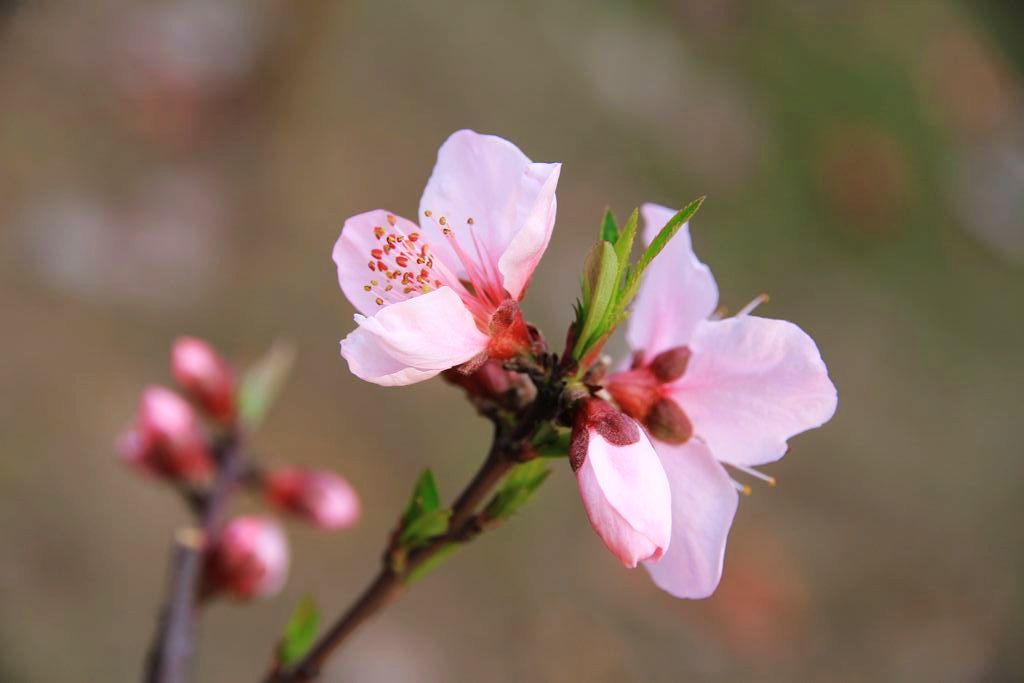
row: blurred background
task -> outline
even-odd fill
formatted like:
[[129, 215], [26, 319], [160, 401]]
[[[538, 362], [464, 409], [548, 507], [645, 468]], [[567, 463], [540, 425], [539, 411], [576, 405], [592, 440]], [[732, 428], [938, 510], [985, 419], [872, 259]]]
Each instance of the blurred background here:
[[781, 482], [742, 500], [719, 592], [703, 602], [676, 601], [657, 590], [642, 571], [623, 571], [588, 527], [569, 467], [559, 468], [534, 503], [509, 524], [458, 555], [360, 633], [332, 664], [324, 681], [1014, 681], [1024, 679], [1024, 460], [1020, 437], [1024, 375], [1024, 6], [1011, 0], [891, 2], [702, 0], [426, 3], [239, 0], [0, 2], [0, 301], [3, 351], [0, 362], [0, 681], [25, 682], [136, 681], [164, 586], [169, 539], [187, 515], [173, 493], [118, 466], [111, 444], [133, 415], [142, 385], [169, 382], [168, 346], [182, 332], [206, 337], [241, 365], [255, 359], [277, 337], [294, 341], [300, 353], [296, 371], [255, 445], [267, 458], [337, 468], [360, 489], [366, 510], [356, 531], [329, 535], [291, 524], [294, 570], [282, 597], [254, 605], [215, 604], [203, 620], [199, 675], [201, 681], [255, 681], [292, 607], [308, 592], [333, 615], [371, 578], [385, 537], [420, 468], [433, 466], [447, 497], [457, 492], [483, 455], [489, 430], [452, 388], [436, 381], [399, 391], [370, 386], [351, 377], [336, 350], [354, 312], [338, 291], [330, 251], [345, 216], [381, 206], [412, 217], [441, 141], [462, 126], [507, 136], [536, 161], [563, 161], [557, 230], [525, 303], [529, 318], [557, 340], [569, 322], [579, 268], [606, 204], [623, 216], [644, 200], [679, 206], [703, 193], [709, 197], [692, 227], [697, 252], [714, 270], [731, 311], [765, 290], [773, 297], [761, 314], [795, 320], [817, 339], [840, 393], [840, 410], [828, 427], [793, 439], [790, 456], [767, 470]]

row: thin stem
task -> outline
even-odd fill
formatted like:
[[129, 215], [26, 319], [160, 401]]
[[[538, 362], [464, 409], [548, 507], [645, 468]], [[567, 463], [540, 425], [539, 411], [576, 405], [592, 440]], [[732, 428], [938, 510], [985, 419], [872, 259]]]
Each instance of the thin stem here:
[[563, 384], [561, 376], [557, 371], [538, 386], [538, 394], [511, 429], [504, 428], [499, 420], [495, 422], [494, 440], [487, 456], [474, 476], [453, 503], [448, 532], [409, 554], [399, 571], [389, 559], [390, 549], [378, 574], [351, 606], [321, 637], [300, 661], [286, 669], [275, 663], [263, 683], [307, 683], [316, 679], [327, 659], [367, 620], [396, 599], [407, 587], [409, 578], [453, 543], [467, 543], [483, 530], [495, 526], [497, 520], [488, 520], [476, 512], [493, 489], [516, 464], [533, 456], [528, 447], [529, 440], [541, 426], [554, 420], [558, 412], [559, 398]]
[[219, 469], [211, 492], [194, 507], [199, 523], [199, 528], [191, 527], [178, 531], [172, 561], [170, 587], [155, 636], [148, 655], [144, 680], [148, 683], [186, 683], [191, 677], [194, 652], [195, 609], [202, 564], [203, 552], [218, 530], [231, 493], [241, 470], [243, 461], [236, 440], [231, 438], [220, 448]]

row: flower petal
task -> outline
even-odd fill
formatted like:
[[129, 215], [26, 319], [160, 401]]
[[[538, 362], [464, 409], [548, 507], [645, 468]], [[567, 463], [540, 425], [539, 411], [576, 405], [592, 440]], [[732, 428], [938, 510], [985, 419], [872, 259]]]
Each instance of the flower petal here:
[[739, 465], [752, 466], [776, 461], [786, 453], [787, 439], [801, 432], [822, 425], [833, 416], [837, 403], [837, 395], [815, 342], [797, 326], [789, 322], [746, 315], [721, 321], [706, 321], [699, 325], [690, 344], [693, 353], [686, 371], [680, 380], [670, 387], [671, 396], [679, 403], [692, 422], [695, 434], [705, 442], [718, 460]]
[[[646, 270], [643, 282], [634, 304], [627, 332], [627, 339], [633, 351], [643, 351], [648, 358], [668, 349], [688, 344], [697, 324], [712, 314], [718, 302], [718, 289], [710, 269], [698, 260], [693, 251], [688, 223], [676, 234]], [[645, 243], [649, 244], [676, 211], [654, 204], [644, 204], [641, 209], [645, 225]]]
[[[462, 129], [451, 135], [440, 148], [437, 161], [420, 202], [420, 219], [434, 249], [448, 267], [462, 278], [468, 274], [434, 221], [444, 216], [462, 250], [478, 264], [486, 277], [503, 285], [512, 297], [519, 298], [549, 241], [555, 218], [555, 191], [561, 164], [533, 163], [512, 143], [499, 137]], [[432, 212], [432, 219], [423, 218], [426, 211]]]
[[[332, 255], [337, 268], [338, 280], [343, 292], [353, 306], [361, 313], [370, 317], [381, 309], [375, 300], [379, 295], [375, 290], [367, 291], [363, 288], [375, 278], [385, 283], [387, 278], [369, 267], [369, 262], [378, 260], [371, 255], [371, 251], [383, 247], [382, 242], [374, 233], [375, 228], [391, 229], [389, 217], [395, 221], [395, 227], [406, 235], [420, 231], [413, 222], [382, 209], [378, 209], [353, 216], [346, 220], [341, 233], [335, 244]], [[391, 299], [402, 296], [399, 289], [395, 289], [387, 296]]]
[[455, 292], [446, 286], [437, 290], [382, 308], [372, 317], [355, 316], [360, 327], [342, 341], [342, 355], [348, 360], [353, 373], [362, 378], [383, 385], [409, 384], [429, 378], [441, 371], [468, 361], [486, 348], [489, 338], [476, 327], [473, 317]]
[[382, 386], [404, 386], [426, 380], [438, 374], [440, 370], [423, 370], [411, 367], [396, 360], [387, 353], [374, 335], [362, 328], [357, 328], [341, 341], [341, 354], [348, 362], [350, 371], [359, 378]]
[[660, 560], [644, 562], [644, 566], [657, 586], [676, 597], [696, 599], [707, 597], [713, 593], [721, 577], [727, 537], [738, 505], [738, 494], [726, 472], [703, 443], [694, 439], [679, 447], [658, 443], [656, 448], [671, 488], [672, 504], [672, 537], [668, 550]]
[[595, 431], [590, 432], [586, 457], [577, 472], [577, 479], [585, 510], [593, 527], [608, 548], [627, 568], [634, 568], [639, 561], [660, 558], [667, 548], [671, 535], [671, 501], [668, 481], [651, 443], [640, 429], [640, 441], [626, 446], [616, 446], [607, 441]]

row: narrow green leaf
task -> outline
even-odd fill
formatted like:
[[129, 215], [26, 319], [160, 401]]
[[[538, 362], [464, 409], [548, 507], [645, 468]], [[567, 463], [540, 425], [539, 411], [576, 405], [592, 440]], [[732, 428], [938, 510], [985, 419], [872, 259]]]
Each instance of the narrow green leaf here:
[[638, 209], [634, 209], [622, 230], [618, 240], [615, 244], [615, 250], [619, 268], [617, 284], [622, 283], [622, 278], [629, 264], [629, 258], [631, 254], [638, 227], [639, 213]]
[[521, 464], [515, 467], [506, 478], [501, 487], [488, 503], [484, 512], [485, 517], [492, 519], [504, 519], [513, 514], [526, 503], [533, 494], [550, 474], [551, 470], [545, 459], [538, 458]]
[[284, 634], [278, 646], [278, 658], [283, 666], [287, 666], [300, 659], [307, 653], [314, 642], [319, 624], [320, 614], [312, 597], [307, 595], [300, 602], [292, 613], [286, 625]]
[[619, 236], [619, 231], [616, 220], [612, 211], [608, 207], [603, 218], [601, 226], [600, 239], [615, 245]]
[[296, 357], [296, 351], [292, 345], [282, 342], [275, 342], [264, 356], [244, 372], [239, 389], [239, 417], [245, 429], [254, 429], [262, 422], [291, 371]]
[[679, 230], [700, 208], [706, 197], [702, 196], [693, 201], [671, 218], [659, 232], [641, 256], [630, 275], [616, 308], [620, 313], [631, 301], [639, 287], [643, 273], [647, 267], [664, 248], [668, 242]]
[[619, 267], [615, 249], [608, 241], [599, 241], [591, 250], [585, 263], [584, 280], [583, 321], [576, 342], [574, 354], [579, 357], [585, 349], [590, 338], [601, 332], [600, 325], [607, 316], [608, 309], [614, 302], [619, 274]]
[[421, 473], [414, 486], [413, 492], [403, 514], [403, 529], [425, 513], [433, 512], [441, 506], [440, 497], [435, 478], [429, 467]]
[[437, 509], [429, 511], [425, 511], [404, 526], [399, 536], [399, 543], [402, 547], [410, 550], [420, 547], [432, 539], [445, 533], [448, 529], [448, 522], [452, 512], [448, 509]]
[[451, 543], [446, 545], [435, 553], [432, 557], [414, 570], [410, 572], [405, 580], [405, 585], [411, 585], [422, 578], [439, 565], [460, 547], [460, 543]]

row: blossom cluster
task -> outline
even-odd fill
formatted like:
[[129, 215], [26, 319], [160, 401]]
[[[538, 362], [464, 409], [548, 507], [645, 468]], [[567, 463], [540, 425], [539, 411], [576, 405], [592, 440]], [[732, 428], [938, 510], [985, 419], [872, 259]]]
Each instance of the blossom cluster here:
[[[679, 212], [652, 203], [642, 206], [644, 255], [631, 269], [627, 262], [638, 230], [636, 214], [621, 231], [609, 215], [585, 267], [582, 299], [558, 368], [564, 410], [553, 430], [571, 430], [567, 454], [590, 523], [610, 551], [628, 568], [642, 564], [659, 587], [677, 597], [698, 598], [712, 594], [720, 580], [727, 535], [746, 485], [734, 480], [734, 472], [771, 482], [775, 480], [755, 469], [784, 457], [789, 438], [829, 421], [837, 406], [837, 395], [815, 342], [793, 323], [751, 315], [762, 297], [729, 318], [719, 314], [717, 281], [693, 251], [688, 222], [700, 202]], [[356, 310], [356, 329], [341, 341], [341, 352], [355, 376], [383, 386], [409, 385], [443, 373], [475, 396], [497, 398], [515, 382], [544, 381], [524, 371], [548, 355], [541, 334], [524, 321], [520, 304], [554, 230], [560, 163], [534, 163], [510, 141], [465, 130], [454, 133], [441, 147], [414, 221], [384, 209], [358, 214], [346, 220], [333, 251], [340, 287]], [[622, 320], [632, 354], [612, 373], [601, 354], [604, 344]]]

